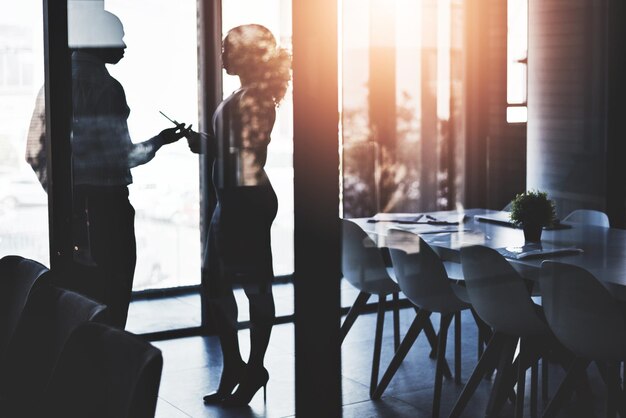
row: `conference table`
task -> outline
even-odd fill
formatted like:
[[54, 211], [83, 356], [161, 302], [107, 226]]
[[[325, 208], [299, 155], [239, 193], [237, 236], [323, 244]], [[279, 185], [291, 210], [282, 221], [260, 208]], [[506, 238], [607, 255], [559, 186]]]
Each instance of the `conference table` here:
[[[419, 236], [439, 254], [451, 279], [463, 280], [460, 262], [460, 249], [471, 245], [483, 245], [494, 249], [503, 254], [515, 269], [524, 277], [535, 282], [539, 281], [542, 262], [548, 259], [581, 267], [589, 271], [607, 287], [618, 301], [626, 302], [626, 230], [574, 223], [561, 225], [543, 230], [540, 245], [546, 252], [527, 257], [519, 258], [519, 253], [529, 249], [525, 244], [523, 231], [510, 224], [507, 213], [484, 209], [469, 209], [461, 211], [446, 211], [410, 214], [379, 214], [375, 217], [350, 219], [364, 230], [380, 249], [397, 248], [410, 253], [419, 251]], [[473, 392], [469, 392], [463, 399], [458, 399], [455, 409], [460, 414]], [[394, 233], [395, 229], [409, 233]], [[540, 290], [539, 286], [533, 286], [534, 290]], [[530, 248], [537, 249], [537, 243]], [[491, 218], [491, 222], [484, 219]]]
[[[523, 231], [503, 222], [490, 222], [479, 220], [481, 218], [502, 218], [503, 212], [484, 209], [467, 209], [462, 211], [444, 211], [415, 214], [381, 214], [371, 218], [360, 218], [350, 219], [362, 228], [380, 248], [397, 248], [409, 252], [418, 251], [418, 235], [424, 239], [439, 255], [444, 262], [450, 278], [462, 280], [462, 274], [460, 266], [460, 248], [475, 245], [482, 245], [501, 251], [505, 254], [516, 254], [524, 245]], [[567, 250], [561, 253], [545, 254], [519, 259], [512, 256], [507, 258], [516, 270], [527, 279], [538, 281], [541, 263], [548, 259], [582, 267], [590, 272], [605, 285], [618, 300], [626, 301], [626, 230], [573, 223], [552, 229], [544, 229], [541, 240], [542, 246]], [[402, 230], [412, 234], [393, 234], [392, 230]]]

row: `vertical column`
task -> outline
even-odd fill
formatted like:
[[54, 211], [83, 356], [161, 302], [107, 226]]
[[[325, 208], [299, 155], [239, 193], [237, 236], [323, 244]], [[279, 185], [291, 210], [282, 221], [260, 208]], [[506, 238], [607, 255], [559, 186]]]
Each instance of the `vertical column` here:
[[485, 87], [489, 81], [485, 65], [487, 43], [486, 22], [484, 16], [487, 12], [486, 8], [490, 4], [482, 0], [467, 0], [466, 4], [464, 24], [465, 30], [465, 69], [464, 84], [466, 117], [465, 140], [466, 163], [465, 168], [465, 207], [485, 207], [487, 200], [487, 148], [486, 144], [488, 132], [487, 127], [487, 96], [485, 92]]
[[[222, 98], [222, 66], [221, 61], [222, 23], [221, 0], [198, 0], [198, 22], [199, 28], [198, 35], [200, 39], [198, 43], [199, 85], [198, 95], [199, 105], [199, 132], [211, 132], [212, 115]], [[200, 171], [200, 189], [201, 251], [200, 258], [205, 250], [209, 224], [216, 202], [212, 178], [212, 164], [209, 153], [205, 151], [199, 155]], [[202, 289], [201, 294], [202, 326], [206, 332], [210, 332], [210, 313], [208, 306], [206, 289]], [[203, 285], [212, 278], [202, 278]], [[203, 267], [202, 275], [207, 274]]]
[[369, 86], [369, 118], [371, 131], [381, 148], [386, 148], [391, 155], [395, 155], [396, 143], [396, 59], [395, 36], [396, 32], [395, 15], [395, 1], [383, 0], [372, 0], [370, 4], [370, 49], [369, 64], [370, 71]]
[[623, 161], [626, 157], [626, 125], [624, 121], [624, 99], [626, 95], [626, 55], [624, 51], [623, 42], [626, 37], [626, 26], [624, 22], [626, 18], [626, 3], [622, 0], [609, 0], [608, 7], [608, 29], [607, 62], [608, 66], [607, 83], [608, 89], [607, 110], [607, 133], [608, 137], [607, 152], [607, 188], [609, 192], [607, 196], [607, 213], [610, 219], [612, 227], [626, 228], [626, 187], [623, 182], [626, 177], [626, 165]]
[[[606, 123], [607, 83], [607, 0], [530, 0], [529, 7], [528, 107], [527, 169], [527, 187], [544, 190], [556, 201], [557, 213], [561, 216], [566, 215], [573, 210], [582, 208], [606, 210], [606, 196], [612, 192], [607, 189], [607, 127]], [[616, 49], [615, 53], [624, 54]]]
[[339, 334], [340, 312], [340, 272], [339, 184], [338, 105], [338, 9], [337, 0], [294, 0], [293, 9], [294, 169], [295, 253], [295, 337], [296, 359], [296, 416], [301, 417], [341, 417], [341, 368]]
[[43, 0], [44, 32], [45, 82], [47, 149], [48, 190], [50, 261], [52, 270], [68, 272], [72, 261], [72, 237], [71, 233], [72, 201], [71, 148], [70, 140], [72, 111], [71, 93], [71, 63], [68, 45], [67, 16], [67, 1]]
[[438, 138], [437, 91], [438, 75], [437, 71], [438, 63], [437, 37], [438, 33], [438, 12], [439, 3], [435, 0], [424, 0], [422, 4], [422, 41], [421, 64], [421, 109], [420, 124], [421, 128], [420, 137], [421, 151], [420, 184], [420, 209], [426, 211], [437, 210], [437, 193], [438, 189], [437, 178], [439, 167]]

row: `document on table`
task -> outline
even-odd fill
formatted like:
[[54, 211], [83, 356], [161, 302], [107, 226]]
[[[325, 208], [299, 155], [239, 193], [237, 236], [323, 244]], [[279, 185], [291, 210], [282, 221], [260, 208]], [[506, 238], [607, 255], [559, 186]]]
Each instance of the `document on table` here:
[[567, 255], [578, 254], [583, 252], [583, 250], [577, 247], [557, 246], [545, 243], [538, 243], [536, 244], [529, 244], [517, 247], [506, 247], [497, 249], [498, 252], [507, 258], [513, 259], [544, 258], [548, 256]]
[[414, 234], [420, 235], [427, 234], [447, 234], [459, 232], [466, 232], [471, 230], [462, 226], [456, 225], [441, 225], [421, 224], [416, 225], [394, 225], [393, 227], [389, 228], [390, 230], [394, 229], [399, 230], [410, 232]]
[[423, 214], [397, 213], [379, 213], [366, 221], [369, 223], [390, 223], [407, 224], [426, 223], [419, 221], [423, 218]]

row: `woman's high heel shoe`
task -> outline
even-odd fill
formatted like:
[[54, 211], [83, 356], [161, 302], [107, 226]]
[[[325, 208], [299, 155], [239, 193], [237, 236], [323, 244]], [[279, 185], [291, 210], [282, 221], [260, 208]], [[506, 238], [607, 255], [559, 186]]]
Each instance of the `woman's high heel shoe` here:
[[234, 389], [242, 380], [245, 374], [245, 363], [241, 363], [241, 365], [236, 368], [236, 372], [223, 373], [217, 391], [206, 395], [202, 398], [205, 404], [217, 404], [222, 402], [231, 395]]
[[252, 399], [261, 387], [263, 387], [264, 393], [264, 402], [266, 402], [266, 386], [269, 379], [269, 373], [263, 366], [260, 369], [248, 370], [244, 379], [241, 383], [236, 391], [230, 396], [223, 400], [222, 405], [230, 407], [245, 406], [249, 404]]

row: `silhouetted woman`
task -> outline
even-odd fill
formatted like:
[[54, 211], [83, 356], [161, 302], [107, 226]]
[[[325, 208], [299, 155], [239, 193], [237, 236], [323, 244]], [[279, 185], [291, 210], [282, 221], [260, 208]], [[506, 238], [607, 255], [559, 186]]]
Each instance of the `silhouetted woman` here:
[[[282, 48], [278, 47], [274, 37], [268, 29], [260, 25], [252, 24], [237, 27], [229, 31], [223, 42], [222, 64], [229, 75], [238, 75], [242, 86], [219, 105], [213, 116], [214, 135], [201, 136], [192, 132], [188, 137], [189, 145], [193, 152], [210, 152], [214, 158], [213, 176], [218, 202], [212, 217], [203, 267], [208, 270], [203, 276], [212, 279], [205, 284], [219, 335], [223, 358], [223, 371], [217, 391], [204, 397], [205, 403], [221, 403], [228, 406], [247, 405], [258, 390], [266, 385], [269, 375], [263, 364], [275, 315], [272, 291], [273, 273], [270, 240], [270, 229], [277, 212], [277, 198], [264, 168], [267, 158], [267, 149], [276, 115], [276, 108], [284, 96], [290, 79], [290, 55]], [[250, 355], [247, 364], [242, 360], [237, 337], [237, 307], [233, 292], [233, 284], [241, 284], [248, 298], [250, 307]]]

